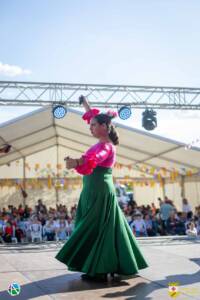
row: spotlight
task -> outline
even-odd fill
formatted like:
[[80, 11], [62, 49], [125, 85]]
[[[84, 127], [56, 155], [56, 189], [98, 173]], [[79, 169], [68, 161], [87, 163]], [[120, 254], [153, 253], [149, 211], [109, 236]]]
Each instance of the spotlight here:
[[60, 119], [64, 117], [66, 115], [67, 111], [67, 110], [64, 106], [60, 105], [58, 105], [54, 107], [52, 112], [53, 112], [54, 119], [55, 118]]
[[123, 106], [118, 110], [118, 114], [119, 116], [122, 120], [126, 120], [126, 119], [130, 118], [132, 112], [131, 111], [131, 107], [127, 106]]
[[149, 131], [154, 130], [157, 126], [157, 121], [156, 114], [157, 114], [154, 110], [150, 109], [146, 109], [142, 114], [143, 118], [142, 116], [142, 125], [145, 129]]

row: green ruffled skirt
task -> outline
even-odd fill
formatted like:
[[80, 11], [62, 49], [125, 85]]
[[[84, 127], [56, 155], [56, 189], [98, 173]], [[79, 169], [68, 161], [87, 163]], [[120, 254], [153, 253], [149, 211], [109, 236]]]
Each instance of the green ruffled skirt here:
[[67, 265], [69, 270], [83, 272], [93, 276], [100, 274], [110, 273], [114, 272], [120, 274], [129, 275], [137, 273], [139, 269], [145, 268], [148, 266], [143, 256], [135, 238], [128, 224], [122, 211], [118, 204], [114, 187], [111, 168], [96, 167], [91, 175], [83, 176], [83, 187], [78, 204], [75, 223], [75, 228], [70, 238], [56, 255], [56, 259]]

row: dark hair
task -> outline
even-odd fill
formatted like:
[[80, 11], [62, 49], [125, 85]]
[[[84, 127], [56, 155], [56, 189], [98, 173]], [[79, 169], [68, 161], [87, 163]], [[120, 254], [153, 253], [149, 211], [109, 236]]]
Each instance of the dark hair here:
[[187, 219], [191, 219], [193, 215], [193, 212], [191, 211], [190, 210], [187, 214]]
[[104, 124], [105, 123], [108, 129], [108, 134], [110, 139], [114, 145], [118, 145], [119, 143], [119, 136], [116, 130], [114, 125], [113, 125], [111, 121], [114, 117], [107, 114], [101, 113], [99, 114], [94, 117], [100, 125]]

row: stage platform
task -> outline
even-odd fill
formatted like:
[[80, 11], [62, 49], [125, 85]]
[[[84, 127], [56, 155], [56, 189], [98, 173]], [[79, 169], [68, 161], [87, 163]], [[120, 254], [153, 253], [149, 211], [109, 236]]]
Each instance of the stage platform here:
[[[162, 300], [175, 298], [180, 300], [191, 299], [196, 299], [200, 300], [200, 239], [189, 239], [186, 237], [168, 237], [143, 238], [138, 239], [144, 254], [149, 263], [149, 268], [140, 271], [138, 275], [131, 278], [124, 278], [120, 281], [109, 281], [105, 283], [88, 282], [84, 281], [80, 278], [81, 273], [73, 272], [69, 272], [66, 267], [55, 259], [55, 255], [63, 244], [57, 243], [27, 244], [20, 245], [16, 244], [8, 245], [4, 245], [0, 244], [0, 300], [13, 299], [13, 297], [8, 293], [8, 288], [11, 283], [16, 282], [21, 286], [21, 291], [19, 295], [14, 297], [14, 299], [24, 300], [27, 299], [39, 299], [43, 300], [52, 299], [88, 300], [101, 299], [124, 299], [131, 300], [136, 299], [140, 300], [153, 299]], [[170, 296], [168, 284], [176, 283], [178, 292], [174, 297]]]

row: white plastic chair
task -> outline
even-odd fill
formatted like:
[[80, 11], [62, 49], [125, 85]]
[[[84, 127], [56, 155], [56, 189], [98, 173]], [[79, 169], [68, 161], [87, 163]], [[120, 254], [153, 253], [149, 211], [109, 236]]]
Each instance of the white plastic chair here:
[[[37, 223], [38, 224], [33, 224], [30, 226], [31, 234], [31, 239], [33, 243], [35, 239], [40, 241], [41, 243], [42, 241], [42, 225]], [[36, 228], [35, 229], [36, 226], [32, 226], [35, 225], [37, 225], [37, 227], [37, 231]]]

